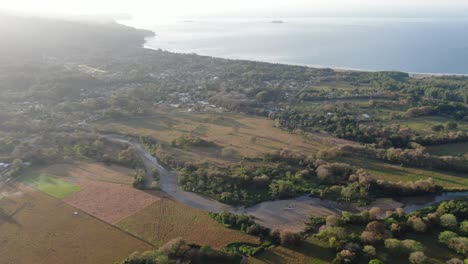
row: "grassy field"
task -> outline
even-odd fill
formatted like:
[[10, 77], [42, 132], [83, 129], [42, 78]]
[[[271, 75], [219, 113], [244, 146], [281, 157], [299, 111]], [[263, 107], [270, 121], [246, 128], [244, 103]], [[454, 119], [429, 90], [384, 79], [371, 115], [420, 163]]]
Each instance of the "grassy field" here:
[[66, 197], [76, 192], [80, 191], [80, 186], [60, 179], [42, 172], [32, 171], [26, 175], [22, 178], [22, 182], [28, 184], [35, 186], [38, 189], [56, 198], [61, 199]]
[[134, 251], [143, 251], [153, 249], [151, 245], [95, 218], [61, 201], [33, 188], [21, 184], [17, 186], [5, 185], [0, 186], [0, 232], [1, 236], [0, 243], [0, 263], [28, 264], [33, 263], [62, 263], [79, 264], [112, 263], [122, 260]]
[[344, 158], [340, 158], [339, 161], [345, 162], [357, 167], [366, 169], [375, 179], [380, 179], [393, 182], [404, 181], [415, 181], [432, 177], [436, 183], [441, 185], [445, 188], [450, 189], [468, 189], [468, 176], [461, 173], [454, 173], [408, 167], [404, 167], [397, 165], [387, 163], [377, 160], [368, 159], [353, 157], [346, 157]]
[[[175, 112], [168, 112], [150, 117], [138, 118], [116, 121], [107, 121], [96, 124], [97, 128], [102, 131], [115, 131], [126, 134], [137, 135], [149, 135], [169, 145], [176, 138], [184, 136], [195, 136], [217, 144], [219, 148], [190, 148], [175, 154], [182, 159], [204, 161], [219, 163], [237, 161], [243, 156], [250, 157], [256, 157], [262, 154], [271, 152], [275, 150], [287, 149], [309, 155], [317, 152], [321, 149], [329, 147], [338, 141], [323, 135], [307, 138], [303, 136], [289, 133], [274, 126], [274, 121], [266, 118], [227, 113], [222, 115], [210, 114], [195, 114]], [[237, 158], [223, 157], [221, 149], [230, 149]]]
[[133, 174], [135, 170], [116, 165], [108, 165], [101, 163], [93, 162], [95, 163], [80, 162], [66, 163], [50, 165], [41, 169], [41, 171], [47, 174], [62, 178], [72, 182], [76, 181], [78, 179], [84, 179], [96, 181], [130, 185], [133, 181]]
[[448, 144], [432, 146], [428, 146], [427, 148], [428, 152], [432, 154], [432, 155], [445, 156], [460, 156], [465, 158], [468, 159], [468, 143], [454, 143], [452, 144]]
[[458, 126], [457, 130], [468, 131], [468, 121], [459, 121], [451, 119], [441, 116], [426, 116], [424, 117], [408, 118], [396, 120], [393, 120], [388, 123], [390, 125], [400, 125], [401, 127], [405, 127], [421, 133], [428, 132], [432, 132], [432, 127], [436, 125], [445, 125], [449, 122], [457, 122]]
[[259, 243], [258, 238], [233, 230], [226, 228], [209, 217], [207, 213], [168, 199], [162, 199], [156, 202], [135, 214], [119, 222], [117, 226], [143, 239], [152, 243], [156, 246], [160, 246], [172, 239], [178, 237], [182, 237], [188, 241], [196, 243], [200, 245], [209, 245], [216, 248], [221, 248], [230, 243], [237, 242]]

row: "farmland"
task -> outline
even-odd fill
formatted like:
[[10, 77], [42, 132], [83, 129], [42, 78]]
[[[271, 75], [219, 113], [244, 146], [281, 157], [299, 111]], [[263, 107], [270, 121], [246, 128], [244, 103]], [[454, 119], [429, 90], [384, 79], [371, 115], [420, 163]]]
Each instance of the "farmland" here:
[[191, 114], [172, 111], [173, 112], [162, 112], [154, 116], [142, 118], [133, 118], [128, 120], [110, 121], [101, 122], [96, 125], [99, 130], [139, 136], [143, 135], [150, 136], [170, 146], [173, 140], [183, 136], [195, 136], [214, 143], [223, 149], [230, 149], [235, 153], [234, 157], [222, 157], [220, 148], [191, 148], [177, 154], [187, 160], [209, 161], [215, 163], [223, 163], [237, 161], [242, 157], [256, 157], [262, 154], [282, 149], [289, 149], [309, 155], [317, 152], [323, 148], [339, 142], [335, 139], [322, 135], [306, 137], [288, 132], [274, 126], [274, 122], [266, 118], [227, 113], [222, 115], [212, 114]]
[[0, 242], [0, 253], [2, 257], [2, 263], [74, 263], [78, 264], [87, 263], [110, 263], [121, 260], [134, 251], [151, 249], [152, 245], [129, 235], [124, 232], [66, 204], [59, 200], [44, 193], [23, 185], [10, 186], [5, 184], [0, 190], [2, 194], [0, 201], [1, 216], [0, 221], [0, 232], [2, 236]]
[[176, 237], [183, 237], [188, 241], [203, 245], [209, 245], [216, 248], [221, 248], [232, 242], [239, 242], [258, 243], [258, 238], [234, 230], [228, 229], [217, 223], [207, 215], [207, 213], [200, 210], [191, 208], [187, 206], [169, 199], [162, 199], [129, 217], [117, 223], [117, 226], [138, 237], [150, 242], [155, 245], [159, 246]]
[[448, 189], [468, 189], [468, 178], [465, 174], [461, 173], [447, 172], [443, 171], [415, 168], [387, 163], [377, 160], [355, 157], [339, 158], [338, 160], [342, 162], [348, 162], [355, 166], [364, 168], [369, 171], [373, 178], [394, 182], [404, 181], [405, 182], [426, 179], [430, 177], [433, 178], [436, 183]]
[[33, 185], [38, 189], [52, 196], [60, 199], [70, 195], [76, 192], [80, 191], [80, 186], [62, 180], [44, 173], [32, 172], [25, 176], [23, 180], [24, 183]]
[[448, 144], [432, 146], [427, 147], [428, 152], [434, 155], [445, 156], [461, 156], [467, 158], [468, 158], [468, 143], [454, 143], [452, 144]]

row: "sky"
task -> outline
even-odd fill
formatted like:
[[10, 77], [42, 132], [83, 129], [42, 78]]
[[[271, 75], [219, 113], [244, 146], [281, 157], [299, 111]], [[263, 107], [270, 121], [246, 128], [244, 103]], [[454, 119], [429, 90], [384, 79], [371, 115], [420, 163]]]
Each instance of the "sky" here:
[[87, 15], [125, 13], [142, 18], [167, 17], [191, 17], [214, 16], [277, 16], [281, 17], [294, 16], [416, 16], [462, 16], [468, 12], [468, 0], [228, 0], [92, 0], [0, 0], [0, 10], [30, 13]]

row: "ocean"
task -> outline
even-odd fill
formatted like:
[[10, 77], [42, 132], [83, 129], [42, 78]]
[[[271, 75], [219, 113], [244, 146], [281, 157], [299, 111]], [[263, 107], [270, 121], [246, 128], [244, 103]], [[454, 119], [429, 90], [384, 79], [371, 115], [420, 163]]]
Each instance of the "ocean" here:
[[268, 62], [344, 69], [375, 70], [397, 70], [416, 73], [468, 74], [468, 18], [285, 18], [281, 19], [257, 18], [206, 18], [159, 23], [147, 23], [144, 27], [153, 30], [157, 36], [148, 39], [145, 47], [153, 49], [161, 49], [181, 53], [193, 53], [223, 58], [252, 60]]

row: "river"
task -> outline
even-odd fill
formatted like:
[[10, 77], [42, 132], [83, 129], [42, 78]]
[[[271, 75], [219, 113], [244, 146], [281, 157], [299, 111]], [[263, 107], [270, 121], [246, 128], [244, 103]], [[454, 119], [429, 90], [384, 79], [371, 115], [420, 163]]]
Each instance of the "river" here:
[[294, 232], [300, 232], [304, 230], [304, 223], [311, 215], [320, 216], [326, 216], [332, 214], [341, 214], [342, 210], [355, 213], [374, 206], [377, 206], [384, 210], [390, 210], [400, 207], [404, 208], [406, 212], [411, 212], [436, 203], [446, 200], [468, 196], [468, 191], [460, 192], [449, 192], [433, 196], [406, 197], [397, 201], [388, 198], [378, 199], [369, 206], [365, 207], [357, 207], [348, 203], [340, 203], [333, 201], [312, 197], [306, 195], [292, 199], [268, 201], [263, 202], [251, 207], [235, 207], [210, 199], [198, 194], [182, 190], [178, 184], [177, 177], [177, 172], [168, 170], [159, 164], [156, 158], [149, 153], [144, 146], [138, 143], [132, 142], [120, 136], [114, 135], [104, 135], [103, 138], [112, 142], [130, 145], [135, 149], [142, 160], [146, 169], [149, 182], [153, 181], [152, 170], [157, 169], [159, 173], [159, 178], [160, 189], [174, 199], [191, 207], [203, 210], [209, 212], [218, 212], [226, 211], [237, 214], [245, 214], [253, 216], [256, 222], [266, 227], [273, 229], [286, 230]]

